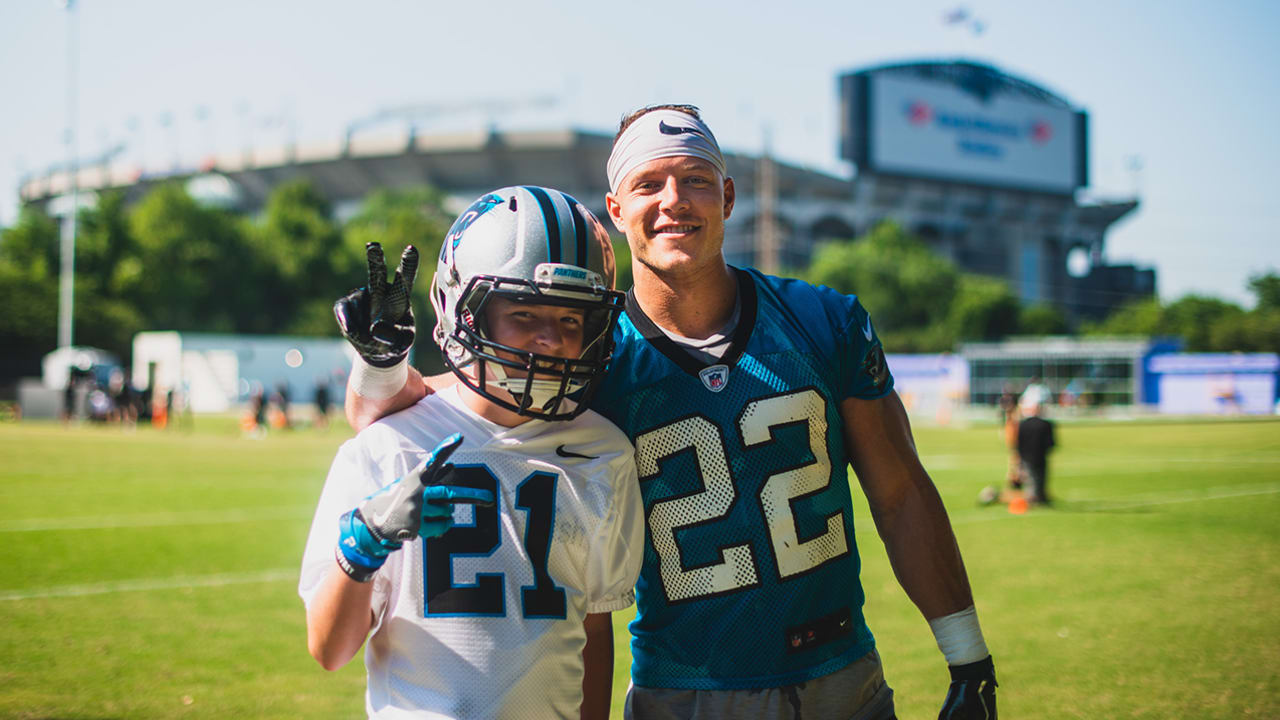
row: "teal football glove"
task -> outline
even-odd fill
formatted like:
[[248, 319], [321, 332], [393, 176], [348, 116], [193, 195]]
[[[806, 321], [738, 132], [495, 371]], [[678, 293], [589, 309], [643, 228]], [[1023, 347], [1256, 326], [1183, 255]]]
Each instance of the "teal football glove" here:
[[438, 444], [424, 460], [406, 475], [365, 499], [360, 505], [339, 518], [340, 535], [335, 557], [340, 567], [354, 580], [366, 583], [383, 564], [390, 553], [401, 548], [403, 543], [416, 537], [428, 538], [442, 535], [452, 526], [454, 505], [460, 503], [490, 506], [496, 502], [492, 491], [443, 484], [454, 467], [446, 461], [463, 441], [461, 434], [455, 433]]
[[997, 720], [996, 700], [995, 689], [997, 685], [992, 657], [989, 656], [983, 660], [949, 668], [952, 679], [943, 707], [939, 715], [939, 720]]

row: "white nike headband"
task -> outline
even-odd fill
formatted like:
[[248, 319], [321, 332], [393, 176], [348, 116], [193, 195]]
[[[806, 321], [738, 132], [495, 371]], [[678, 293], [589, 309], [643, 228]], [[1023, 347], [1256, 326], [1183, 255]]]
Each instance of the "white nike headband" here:
[[638, 167], [652, 160], [666, 157], [691, 156], [710, 162], [722, 175], [727, 175], [724, 159], [714, 135], [706, 124], [685, 112], [664, 109], [652, 111], [635, 120], [615, 142], [606, 168], [611, 191], [616, 193], [624, 177]]

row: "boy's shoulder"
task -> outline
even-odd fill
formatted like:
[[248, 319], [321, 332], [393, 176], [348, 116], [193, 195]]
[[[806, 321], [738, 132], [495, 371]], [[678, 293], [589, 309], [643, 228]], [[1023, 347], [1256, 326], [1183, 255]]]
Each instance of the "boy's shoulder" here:
[[361, 430], [350, 442], [372, 450], [399, 448], [416, 440], [421, 442], [421, 436], [432, 428], [447, 428], [457, 424], [459, 410], [449, 403], [437, 392], [426, 396], [413, 405], [379, 419]]
[[569, 422], [575, 430], [599, 435], [606, 441], [622, 445], [630, 446], [630, 441], [622, 430], [610, 420], [594, 410], [587, 409], [580, 415]]

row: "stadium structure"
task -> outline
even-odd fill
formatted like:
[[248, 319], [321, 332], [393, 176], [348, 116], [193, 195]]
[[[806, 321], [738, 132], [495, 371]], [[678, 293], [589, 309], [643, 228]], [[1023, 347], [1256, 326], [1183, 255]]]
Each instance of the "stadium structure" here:
[[[845, 178], [764, 157], [730, 152], [725, 159], [738, 189], [737, 205], [727, 227], [725, 254], [730, 263], [772, 271], [805, 266], [821, 243], [858, 236], [883, 220], [895, 220], [966, 271], [1005, 278], [1024, 302], [1050, 304], [1074, 318], [1103, 316], [1120, 303], [1155, 293], [1155, 271], [1105, 263], [1106, 230], [1139, 207], [1137, 198], [1120, 201], [1085, 200], [1078, 191], [1088, 184], [1087, 113], [1050, 91], [987, 65], [952, 60], [884, 65], [840, 75], [840, 157], [855, 167]], [[408, 128], [398, 133], [351, 132], [330, 144], [268, 148], [212, 157], [197, 168], [150, 176], [108, 162], [79, 168], [75, 176], [80, 191], [119, 189], [135, 200], [159, 183], [182, 181], [195, 198], [252, 213], [262, 208], [272, 188], [286, 181], [307, 178], [332, 200], [340, 218], [352, 214], [370, 190], [430, 183], [460, 203], [494, 187], [522, 183], [554, 186], [570, 193], [604, 216], [605, 171], [612, 135], [574, 128], [519, 132], [490, 129], [451, 134], [419, 134]], [[28, 205], [55, 206], [71, 187], [71, 174], [63, 168], [24, 180], [21, 200]], [[1072, 254], [1088, 259], [1081, 272], [1067, 272]]]

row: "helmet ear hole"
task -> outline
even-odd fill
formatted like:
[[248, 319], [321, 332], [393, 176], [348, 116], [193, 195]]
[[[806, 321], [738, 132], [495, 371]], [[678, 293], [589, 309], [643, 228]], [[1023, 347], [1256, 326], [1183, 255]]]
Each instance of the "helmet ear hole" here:
[[513, 194], [508, 203], [508, 207], [511, 212], [517, 212], [517, 197]]

